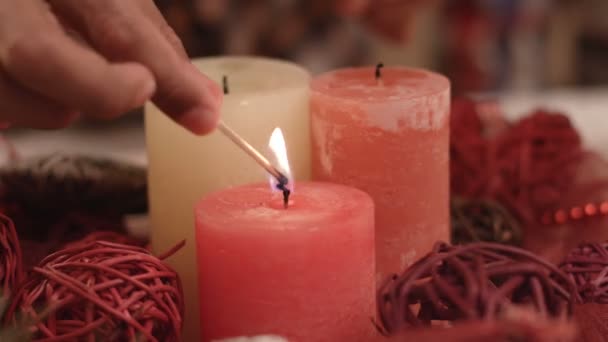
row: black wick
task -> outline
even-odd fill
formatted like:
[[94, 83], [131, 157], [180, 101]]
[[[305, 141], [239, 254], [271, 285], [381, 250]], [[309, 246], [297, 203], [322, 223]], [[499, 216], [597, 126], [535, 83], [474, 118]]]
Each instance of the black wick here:
[[222, 78], [223, 92], [225, 95], [229, 94], [229, 89], [227, 76], [224, 75]]
[[382, 77], [381, 70], [384, 66], [385, 65], [381, 62], [377, 64], [375, 70], [375, 79], [378, 80]]
[[289, 199], [291, 192], [287, 187], [288, 181], [287, 177], [283, 176], [279, 179], [279, 183], [276, 186], [277, 189], [282, 191], [283, 192], [283, 196], [284, 208], [287, 209], [289, 203]]

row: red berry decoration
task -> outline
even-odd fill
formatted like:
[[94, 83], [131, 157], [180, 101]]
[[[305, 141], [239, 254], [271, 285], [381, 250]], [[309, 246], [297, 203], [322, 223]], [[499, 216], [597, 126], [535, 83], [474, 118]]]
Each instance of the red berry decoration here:
[[566, 275], [555, 266], [524, 250], [516, 247], [493, 243], [480, 242], [459, 246], [452, 246], [439, 242], [430, 253], [402, 273], [385, 282], [378, 291], [378, 305], [380, 322], [385, 333], [394, 335], [405, 327], [429, 325], [433, 323], [457, 321], [497, 321], [515, 306], [532, 307], [539, 317], [549, 319], [569, 315], [572, 311], [575, 296], [574, 285]]
[[[34, 341], [98, 341], [180, 341], [184, 303], [180, 279], [174, 270], [143, 248], [102, 241], [95, 242], [85, 241], [49, 255], [35, 268], [15, 293], [5, 316], [5, 322], [19, 327], [24, 325], [29, 326]], [[168, 255], [181, 246], [177, 246]]]
[[498, 138], [495, 157], [495, 168], [489, 178], [490, 182], [488, 190], [491, 195], [512, 209], [526, 222], [537, 222], [543, 213], [559, 206], [562, 200], [562, 196], [573, 188], [575, 176], [579, 166], [583, 159], [583, 152], [580, 136], [564, 114], [538, 110], [516, 123], [513, 127]]
[[23, 273], [22, 254], [19, 242], [13, 222], [7, 217], [1, 214], [0, 215], [0, 275], [1, 291], [0, 296], [8, 296], [18, 284], [21, 280]]
[[[575, 185], [574, 179], [584, 156], [580, 136], [567, 117], [560, 113], [537, 110], [494, 135], [487, 136], [483, 134], [489, 124], [480, 118], [479, 108], [474, 103], [457, 101], [453, 107], [450, 148], [451, 184], [453, 194], [469, 198], [489, 198], [497, 201], [508, 209], [526, 225], [539, 223], [547, 211], [552, 211], [561, 206], [563, 198]], [[578, 217], [579, 213], [575, 211], [574, 216]]]

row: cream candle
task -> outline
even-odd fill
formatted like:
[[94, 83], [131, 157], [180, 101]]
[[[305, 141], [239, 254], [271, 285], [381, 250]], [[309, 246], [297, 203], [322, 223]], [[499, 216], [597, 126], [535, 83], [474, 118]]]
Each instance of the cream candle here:
[[368, 192], [374, 199], [376, 206], [376, 255], [378, 278], [400, 271], [430, 250], [436, 240], [449, 241], [449, 166], [448, 162], [449, 124], [449, 81], [443, 76], [423, 70], [395, 67], [383, 69], [379, 78], [374, 78], [377, 71], [372, 68], [358, 68], [338, 70], [321, 75], [314, 79], [311, 86], [311, 109], [313, 156], [313, 178], [351, 185]]
[[369, 341], [376, 333], [369, 319], [375, 316], [374, 250], [374, 228], [373, 203], [369, 195], [357, 189], [329, 183], [297, 182], [288, 209], [284, 208], [281, 194], [272, 193], [267, 183], [241, 186], [212, 194], [203, 199], [196, 207], [196, 229], [199, 275], [202, 340], [207, 341], [235, 336], [275, 333], [285, 337], [291, 342], [342, 341]]
[[[203, 137], [193, 135], [167, 118], [153, 104], [146, 107], [146, 137], [149, 165], [149, 190], [152, 248], [157, 252], [163, 252], [182, 239], [187, 239], [186, 247], [168, 261], [177, 271], [183, 280], [184, 292], [187, 299], [184, 332], [184, 341], [198, 341], [198, 295], [196, 279], [193, 206], [204, 194], [219, 189], [265, 179], [264, 171], [219, 131]], [[276, 126], [281, 126], [286, 134], [288, 144], [293, 155], [291, 162], [292, 170], [299, 179], [308, 179], [310, 174], [308, 88], [310, 77], [307, 71], [293, 64], [264, 58], [236, 57], [203, 58], [193, 62], [197, 67], [215, 81], [221, 82], [224, 75], [228, 79], [230, 94], [225, 96], [221, 114], [222, 120], [260, 151], [265, 152], [268, 137]]]

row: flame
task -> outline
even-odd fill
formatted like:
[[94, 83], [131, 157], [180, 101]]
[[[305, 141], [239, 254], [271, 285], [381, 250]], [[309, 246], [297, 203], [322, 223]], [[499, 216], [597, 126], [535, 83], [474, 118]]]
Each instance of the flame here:
[[[274, 156], [276, 162], [275, 167], [289, 179], [288, 187], [293, 190], [293, 184], [290, 166], [287, 154], [287, 150], [283, 134], [280, 128], [276, 127], [272, 133], [268, 145]], [[274, 189], [277, 184], [274, 177], [270, 177], [271, 185]]]

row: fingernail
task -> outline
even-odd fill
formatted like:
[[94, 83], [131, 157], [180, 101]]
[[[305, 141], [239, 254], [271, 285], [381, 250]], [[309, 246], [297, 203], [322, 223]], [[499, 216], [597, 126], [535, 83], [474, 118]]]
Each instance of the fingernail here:
[[154, 79], [152, 78], [148, 78], [143, 85], [139, 90], [139, 91], [135, 97], [135, 100], [134, 107], [138, 107], [144, 105], [146, 101], [147, 101], [152, 97], [156, 90], [156, 84]]
[[206, 110], [197, 108], [187, 112], [178, 118], [177, 120], [180, 124], [194, 133], [198, 135], [202, 135], [207, 134], [214, 130], [217, 124], [218, 118], [217, 114], [211, 111]]

